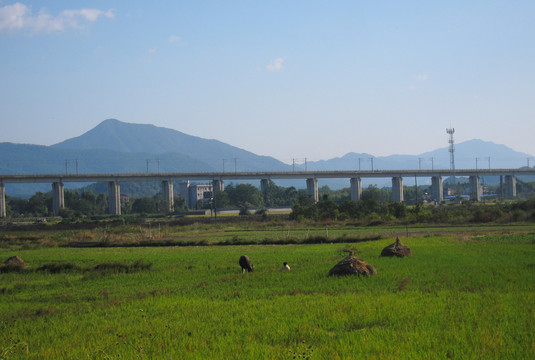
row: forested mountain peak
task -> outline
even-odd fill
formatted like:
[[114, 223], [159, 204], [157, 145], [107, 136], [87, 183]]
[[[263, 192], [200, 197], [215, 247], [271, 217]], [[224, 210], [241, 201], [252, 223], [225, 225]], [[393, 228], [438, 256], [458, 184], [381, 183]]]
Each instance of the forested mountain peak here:
[[217, 169], [222, 166], [223, 159], [237, 159], [239, 169], [252, 171], [257, 170], [285, 170], [288, 166], [271, 157], [257, 155], [253, 153], [213, 139], [207, 139], [186, 134], [176, 130], [148, 124], [140, 124], [128, 123], [113, 119], [109, 119], [102, 122], [94, 128], [80, 136], [72, 138], [51, 146], [52, 148], [69, 149], [103, 149], [117, 151], [125, 153], [148, 153], [156, 155], [175, 153], [184, 155], [201, 160]]

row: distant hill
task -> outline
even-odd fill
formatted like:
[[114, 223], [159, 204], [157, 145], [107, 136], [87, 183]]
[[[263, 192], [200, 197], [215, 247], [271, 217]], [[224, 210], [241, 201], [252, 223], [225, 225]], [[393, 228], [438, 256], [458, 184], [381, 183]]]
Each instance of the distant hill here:
[[107, 119], [91, 130], [78, 137], [72, 138], [51, 146], [55, 149], [103, 149], [126, 153], [145, 153], [154, 154], [153, 159], [163, 154], [173, 153], [197, 159], [210, 166], [210, 170], [215, 169], [222, 171], [224, 159], [227, 171], [236, 167], [237, 171], [287, 170], [289, 166], [272, 157], [260, 156], [248, 151], [229, 145], [217, 140], [211, 140], [185, 134], [179, 131], [147, 124], [137, 124], [127, 123], [114, 119]]
[[[100, 149], [64, 149], [45, 146], [4, 143], [0, 143], [0, 174], [26, 174], [31, 173], [54, 174], [75, 173], [77, 169], [79, 173], [102, 173], [123, 172], [138, 173], [147, 171], [147, 159], [150, 159], [150, 172], [157, 172], [157, 164], [155, 155], [141, 152], [137, 153], [129, 153]], [[201, 161], [183, 154], [172, 153], [158, 155], [162, 172], [174, 171], [181, 172], [216, 170]]]
[[[393, 155], [381, 157], [375, 157], [369, 154], [363, 154], [349, 153], [340, 158], [336, 158], [325, 161], [308, 162], [306, 167], [310, 170], [358, 170], [360, 165], [360, 170], [371, 170], [373, 157], [373, 170], [433, 169], [450, 169], [450, 157], [449, 146], [435, 150], [417, 155]], [[454, 153], [456, 169], [476, 169], [476, 157], [478, 169], [489, 168], [489, 156], [491, 168], [520, 168], [526, 166], [528, 157], [534, 158], [528, 154], [517, 152], [506, 146], [476, 139], [456, 144]], [[348, 181], [335, 179], [322, 182], [333, 188], [348, 187]], [[377, 186], [390, 186], [390, 180], [384, 179]], [[409, 184], [414, 183], [413, 179], [405, 179], [404, 183]], [[430, 180], [420, 179], [418, 184], [424, 184]], [[371, 182], [366, 180], [362, 182], [366, 186]], [[492, 183], [500, 179], [491, 179]], [[377, 184], [378, 179], [372, 181]]]
[[[224, 165], [226, 171], [291, 171], [293, 167], [268, 156], [260, 156], [248, 151], [218, 141], [188, 135], [175, 130], [146, 124], [133, 124], [111, 119], [104, 121], [94, 128], [78, 137], [72, 138], [51, 146], [46, 146], [6, 143], [0, 143], [0, 174], [69, 173], [123, 173], [162, 172], [199, 172], [222, 171]], [[338, 158], [313, 162], [309, 161], [306, 165], [307, 170], [359, 170], [370, 170], [372, 166], [376, 170], [407, 169], [432, 169], [450, 169], [450, 155], [447, 146], [419, 155], [394, 155], [378, 157], [365, 153], [350, 153]], [[488, 168], [489, 164], [493, 168], [518, 168], [526, 165], [526, 160], [530, 155], [514, 151], [506, 146], [480, 140], [471, 140], [455, 145], [455, 158], [456, 168], [475, 168], [477, 162], [479, 168]], [[50, 184], [6, 184], [6, 194], [19, 196], [32, 194], [36, 191], [50, 192]], [[338, 179], [326, 180], [320, 179], [320, 186], [327, 185], [333, 189], [337, 189], [349, 186], [349, 179]], [[363, 187], [373, 183], [380, 187], [391, 185], [388, 179], [380, 180], [363, 180]], [[283, 186], [305, 187], [305, 183], [291, 180], [283, 180], [277, 183]], [[295, 170], [304, 170], [305, 164], [295, 165]], [[429, 179], [422, 179], [417, 182], [424, 185]], [[406, 179], [403, 183], [410, 185], [412, 179]], [[71, 188], [83, 184], [67, 184]]]
[[[311, 170], [358, 170], [359, 166], [359, 158], [361, 170], [370, 170], [372, 165], [371, 157], [373, 160], [373, 166], [375, 170], [407, 169], [450, 169], [450, 154], [448, 146], [439, 149], [417, 155], [392, 155], [381, 157], [375, 157], [369, 154], [363, 154], [349, 153], [340, 158], [336, 158], [325, 161], [308, 162], [307, 167]], [[476, 166], [476, 157], [478, 168], [489, 168], [489, 156], [490, 158], [490, 168], [519, 168], [527, 165], [527, 158], [532, 156], [528, 154], [517, 152], [506, 146], [491, 142], [476, 139], [463, 142], [455, 145], [455, 151], [454, 153], [456, 169], [474, 169]]]
[[[91, 173], [142, 173], [147, 171], [147, 159], [151, 159], [149, 163], [149, 172], [158, 172], [158, 165], [155, 154], [141, 153], [126, 153], [100, 149], [96, 150], [60, 149], [46, 146], [4, 143], [0, 143], [0, 174], [58, 174]], [[191, 158], [186, 155], [174, 153], [159, 154], [160, 172], [192, 172], [215, 171], [216, 169], [198, 159]], [[50, 184], [6, 184], [6, 191], [8, 195], [19, 196], [24, 196], [35, 193], [37, 191], [46, 192], [50, 191]], [[79, 187], [83, 184], [66, 184], [67, 188]]]
[[[104, 121], [96, 127], [80, 136], [49, 146], [6, 143], [0, 143], [0, 174], [24, 174], [41, 173], [46, 174], [83, 173], [129, 173], [152, 172], [199, 172], [222, 171], [225, 164], [225, 171], [282, 171], [289, 170], [290, 166], [268, 156], [259, 156], [253, 153], [221, 142], [188, 135], [175, 130], [150, 125], [125, 123], [114, 119]], [[37, 191], [50, 192], [50, 184], [6, 184], [7, 195], [20, 196], [27, 196]], [[78, 187], [82, 184], [67, 184], [67, 188]]]

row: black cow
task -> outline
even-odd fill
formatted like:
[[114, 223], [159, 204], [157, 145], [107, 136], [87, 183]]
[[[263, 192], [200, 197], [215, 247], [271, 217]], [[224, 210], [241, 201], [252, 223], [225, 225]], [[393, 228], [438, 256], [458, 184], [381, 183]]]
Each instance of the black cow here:
[[247, 270], [249, 272], [253, 272], [254, 270], [254, 265], [252, 265], [248, 256], [246, 255], [242, 255], [239, 260], [239, 265], [240, 265], [242, 269], [242, 273], [243, 273]]

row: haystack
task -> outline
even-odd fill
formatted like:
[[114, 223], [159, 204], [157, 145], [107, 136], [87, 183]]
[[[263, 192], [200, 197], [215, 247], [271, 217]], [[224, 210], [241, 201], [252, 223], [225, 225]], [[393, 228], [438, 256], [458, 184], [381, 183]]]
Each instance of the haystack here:
[[17, 266], [22, 267], [26, 265], [26, 264], [20, 257], [16, 256], [11, 256], [13, 257], [8, 258], [3, 264], [7, 266]]
[[372, 275], [376, 275], [377, 273], [376, 269], [362, 259], [350, 255], [336, 264], [329, 272], [328, 276], [335, 276], [358, 275], [366, 275], [364, 276]]
[[381, 255], [382, 256], [392, 257], [393, 256], [402, 257], [407, 256], [411, 256], [412, 254], [411, 248], [405, 245], [400, 242], [399, 237], [397, 237], [395, 242], [389, 245], [382, 250]]

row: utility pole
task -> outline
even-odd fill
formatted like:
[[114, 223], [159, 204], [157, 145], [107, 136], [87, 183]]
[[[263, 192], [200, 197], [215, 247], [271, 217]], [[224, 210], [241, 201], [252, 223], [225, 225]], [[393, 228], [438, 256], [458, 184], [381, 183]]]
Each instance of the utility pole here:
[[293, 158], [292, 159], [292, 172], [295, 172], [295, 160], [297, 159]]
[[503, 175], [500, 175], [500, 199], [502, 202], [504, 198], [503, 193]]
[[371, 162], [371, 170], [373, 173], [374, 169], [373, 162], [373, 157], [370, 158]]
[[478, 162], [479, 158], [477, 157], [475, 158], [476, 164], [476, 170], [478, 170]]
[[212, 179], [212, 192], [210, 201], [211, 217], [212, 215], [212, 210], [213, 208], [213, 212], [214, 220], [218, 219], [217, 218], [217, 207], [216, 198], [217, 200], [216, 192], [216, 188], [214, 187], [215, 179]]
[[415, 206], [418, 202], [418, 189], [417, 180], [417, 176], [415, 176]]
[[453, 184], [454, 186], [456, 182], [455, 179], [455, 173], [454, 148], [454, 139], [453, 135], [456, 129], [452, 128], [447, 128], [446, 131], [449, 136], [449, 140], [448, 141], [450, 145], [449, 149], [450, 155], [450, 167]]

